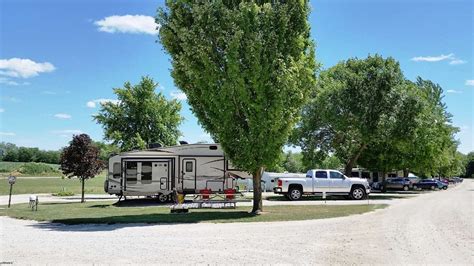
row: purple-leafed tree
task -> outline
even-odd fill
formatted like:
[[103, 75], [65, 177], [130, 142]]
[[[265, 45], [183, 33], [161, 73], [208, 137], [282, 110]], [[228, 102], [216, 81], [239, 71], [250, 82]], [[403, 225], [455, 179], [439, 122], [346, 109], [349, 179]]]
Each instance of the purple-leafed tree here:
[[72, 140], [69, 145], [63, 149], [60, 160], [61, 172], [69, 178], [76, 177], [80, 179], [82, 187], [81, 203], [85, 202], [84, 195], [85, 180], [96, 176], [103, 168], [103, 163], [100, 159], [100, 152], [98, 147], [94, 145], [90, 137], [86, 134], [82, 134], [78, 135], [74, 135]]

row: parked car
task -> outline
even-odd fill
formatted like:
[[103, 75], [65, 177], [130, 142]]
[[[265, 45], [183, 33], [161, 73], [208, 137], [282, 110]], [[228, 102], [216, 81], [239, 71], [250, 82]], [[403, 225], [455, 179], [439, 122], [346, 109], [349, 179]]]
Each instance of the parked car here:
[[414, 185], [414, 189], [429, 189], [433, 190], [439, 187], [439, 186], [436, 180], [432, 179], [422, 179], [424, 180], [419, 180], [421, 181], [415, 184]]
[[397, 177], [399, 178], [391, 178], [384, 181], [381, 186], [381, 190], [384, 192], [388, 190], [399, 190], [408, 191], [412, 185], [411, 184], [408, 178], [403, 178]]
[[438, 188], [441, 189], [446, 190], [448, 187], [448, 183], [447, 183], [437, 180]]
[[353, 199], [358, 200], [364, 199], [370, 192], [370, 187], [366, 178], [350, 178], [344, 175], [340, 172], [336, 170], [320, 169], [312, 169], [314, 170], [309, 170], [304, 178], [288, 178], [284, 177], [276, 179], [276, 185], [274, 188], [274, 193], [284, 195], [291, 200], [300, 200], [304, 194], [317, 195], [340, 195], [349, 196]]
[[382, 182], [374, 182], [370, 185], [372, 189], [377, 190], [381, 190]]
[[442, 178], [438, 180], [446, 184], [449, 184], [451, 182], [449, 180], [445, 178]]

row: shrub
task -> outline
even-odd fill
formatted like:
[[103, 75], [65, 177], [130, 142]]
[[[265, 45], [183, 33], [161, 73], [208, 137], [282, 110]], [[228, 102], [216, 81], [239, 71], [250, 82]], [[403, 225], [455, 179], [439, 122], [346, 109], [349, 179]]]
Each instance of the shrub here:
[[58, 169], [50, 165], [42, 163], [25, 163], [20, 167], [19, 172], [24, 175], [35, 175], [54, 174], [59, 174], [60, 172]]
[[74, 192], [68, 191], [62, 190], [64, 191], [60, 191], [56, 193], [51, 194], [54, 196], [72, 196], [76, 194], [72, 193]]

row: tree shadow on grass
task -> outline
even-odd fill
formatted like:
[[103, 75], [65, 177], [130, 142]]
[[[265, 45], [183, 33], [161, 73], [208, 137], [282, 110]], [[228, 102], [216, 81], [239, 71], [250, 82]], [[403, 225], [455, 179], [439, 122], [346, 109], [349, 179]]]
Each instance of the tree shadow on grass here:
[[111, 231], [123, 228], [132, 227], [139, 227], [156, 225], [187, 224], [216, 221], [217, 222], [226, 222], [227, 219], [230, 222], [239, 222], [240, 219], [246, 219], [254, 217], [255, 215], [245, 211], [205, 211], [191, 212], [184, 214], [174, 214], [166, 213], [150, 214], [128, 215], [124, 215], [100, 217], [80, 218], [54, 219], [49, 222], [41, 222], [29, 226], [45, 230], [58, 231], [74, 231], [83, 232], [106, 231]]
[[[401, 199], [405, 199], [410, 198], [414, 196], [413, 194], [409, 195], [410, 194], [402, 195], [401, 195], [379, 194], [370, 194], [369, 196], [369, 200], [386, 200]], [[324, 199], [320, 196], [305, 196], [300, 200], [303, 201], [349, 201], [353, 202], [354, 200], [349, 199], [343, 196], [329, 196], [325, 199]], [[282, 196], [270, 196], [266, 198], [266, 200], [271, 201], [289, 201], [286, 197]]]
[[130, 199], [118, 201], [112, 204], [116, 207], [135, 207], [154, 206], [169, 206], [172, 204], [170, 203], [161, 203], [156, 199], [144, 198], [140, 198], [142, 199]]

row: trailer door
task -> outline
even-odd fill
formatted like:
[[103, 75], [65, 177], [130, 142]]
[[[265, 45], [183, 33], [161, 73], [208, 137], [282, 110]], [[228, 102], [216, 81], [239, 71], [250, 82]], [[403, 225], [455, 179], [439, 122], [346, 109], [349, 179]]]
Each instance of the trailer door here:
[[191, 191], [192, 189], [193, 193], [194, 193], [196, 189], [196, 160], [194, 159], [183, 159], [182, 161], [181, 170], [181, 174], [182, 182], [183, 188], [182, 186], [183, 191]]
[[152, 171], [153, 175], [153, 182], [159, 184], [159, 190], [169, 190], [170, 184], [169, 186], [170, 176], [170, 170], [169, 170], [171, 165], [170, 160], [166, 161], [157, 161], [153, 162], [153, 166]]

